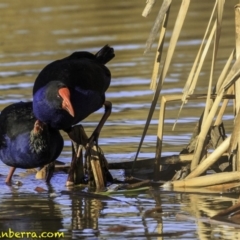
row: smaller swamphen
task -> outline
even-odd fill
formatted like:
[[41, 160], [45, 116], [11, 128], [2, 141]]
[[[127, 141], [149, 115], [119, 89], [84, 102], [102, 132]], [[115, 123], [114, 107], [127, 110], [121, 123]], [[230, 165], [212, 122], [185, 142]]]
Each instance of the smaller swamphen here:
[[75, 52], [65, 58], [53, 62], [47, 65], [39, 74], [34, 84], [33, 91], [33, 110], [36, 118], [54, 128], [64, 130], [68, 133], [69, 137], [73, 140], [74, 133], [71, 132], [73, 126], [91, 114], [99, 109], [104, 105], [105, 107], [105, 113], [99, 123], [95, 130], [89, 139], [89, 143], [97, 140], [102, 127], [107, 119], [111, 112], [111, 102], [105, 100], [105, 93], [110, 84], [111, 78], [111, 74], [109, 70], [105, 65], [108, 62], [115, 56], [113, 48], [106, 45], [95, 54], [87, 52]]
[[[63, 148], [63, 139], [58, 130], [52, 128], [46, 124], [36, 119], [34, 115], [33, 116], [32, 102], [19, 102], [6, 107], [2, 111], [0, 115], [0, 159], [7, 165], [12, 167], [5, 181], [8, 184], [10, 184], [12, 176], [16, 168], [21, 168], [26, 169], [40, 167], [55, 161], [60, 154]], [[52, 171], [48, 176], [46, 180], [49, 181], [52, 175]]]

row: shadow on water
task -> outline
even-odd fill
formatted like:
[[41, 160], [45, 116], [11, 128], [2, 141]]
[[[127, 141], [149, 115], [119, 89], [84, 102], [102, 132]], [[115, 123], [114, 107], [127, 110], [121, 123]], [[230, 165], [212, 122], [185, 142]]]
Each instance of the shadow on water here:
[[[39, 71], [50, 62], [64, 57], [77, 50], [96, 52], [107, 43], [115, 48], [116, 56], [108, 65], [112, 73], [112, 83], [106, 95], [108, 100], [113, 102], [113, 111], [102, 131], [99, 142], [107, 159], [119, 161], [134, 158], [152, 98], [149, 86], [155, 55], [156, 42], [149, 54], [143, 55], [146, 40], [162, 1], [156, 1], [156, 5], [148, 18], [142, 18], [141, 14], [146, 1], [99, 1], [77, 0], [41, 1], [10, 1], [0, 0], [1, 21], [0, 26], [0, 110], [14, 102], [31, 100], [33, 83]], [[16, 232], [63, 232], [65, 237], [59, 239], [222, 239], [240, 239], [240, 233], [237, 224], [217, 223], [209, 220], [213, 215], [237, 202], [239, 197], [237, 193], [215, 194], [198, 190], [191, 192], [175, 192], [158, 189], [126, 194], [121, 193], [102, 197], [88, 194], [87, 189], [79, 187], [69, 188], [65, 187], [67, 175], [58, 171], [54, 176], [50, 187], [43, 182], [34, 178], [34, 174], [24, 174], [24, 170], [17, 169], [14, 179], [21, 181], [24, 185], [8, 187], [3, 183], [9, 169], [0, 162], [1, 175], [0, 180], [1, 189], [0, 196], [0, 233], [11, 229]], [[192, 1], [188, 15], [175, 52], [170, 70], [163, 87], [162, 94], [181, 93], [205, 31], [214, 1], [202, 1]], [[175, 133], [171, 130], [181, 103], [168, 104], [164, 126], [163, 153], [169, 155], [180, 152], [188, 141], [206, 103], [192, 101], [183, 108]], [[234, 6], [238, 1], [228, 0], [225, 4], [222, 34], [214, 78], [217, 79], [223, 66], [235, 45], [234, 24]], [[154, 156], [159, 112], [158, 105], [143, 145], [140, 157], [150, 158]], [[197, 93], [205, 93], [211, 64], [211, 56], [206, 57], [197, 89]], [[82, 122], [86, 132], [90, 135], [103, 113], [102, 109]], [[173, 1], [166, 39], [167, 43], [171, 36], [171, 32], [181, 1]], [[59, 160], [69, 163], [71, 158], [70, 140], [64, 134], [65, 146]], [[226, 132], [231, 131], [233, 117], [231, 108], [224, 117]], [[152, 211], [155, 207], [159, 211]]]

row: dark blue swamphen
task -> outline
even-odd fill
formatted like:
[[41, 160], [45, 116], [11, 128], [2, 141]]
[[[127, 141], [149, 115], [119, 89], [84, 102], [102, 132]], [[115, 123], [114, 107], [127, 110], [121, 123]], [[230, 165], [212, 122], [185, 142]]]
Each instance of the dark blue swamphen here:
[[70, 138], [73, 140], [73, 135], [71, 134], [72, 126], [76, 124], [87, 117], [92, 113], [105, 106], [105, 113], [88, 141], [90, 142], [97, 141], [101, 129], [111, 112], [111, 102], [105, 100], [105, 93], [110, 84], [111, 78], [111, 74], [109, 70], [105, 65], [108, 62], [115, 56], [113, 48], [106, 45], [95, 54], [83, 51], [71, 53], [73, 54], [60, 60], [56, 60], [45, 67], [39, 74], [35, 81], [33, 89], [33, 110], [36, 118], [45, 123], [50, 125], [52, 128], [61, 129], [67, 132]]
[[[0, 158], [6, 165], [11, 166], [11, 168], [5, 182], [10, 184], [12, 176], [16, 168], [21, 168], [26, 169], [30, 168], [41, 167], [52, 162], [54, 162], [61, 152], [63, 147], [63, 139], [58, 130], [52, 128], [48, 125], [36, 119], [33, 113], [32, 102], [19, 102], [6, 107], [2, 111], [0, 115]], [[46, 179], [49, 182], [52, 175], [52, 171]]]

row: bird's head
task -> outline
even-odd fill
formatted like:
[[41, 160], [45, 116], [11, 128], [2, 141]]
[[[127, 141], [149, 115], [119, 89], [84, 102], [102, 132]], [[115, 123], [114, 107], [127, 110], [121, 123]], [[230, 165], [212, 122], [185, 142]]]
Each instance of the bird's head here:
[[[70, 91], [68, 87], [63, 83], [59, 81], [52, 81], [47, 84], [47, 85], [42, 88], [41, 88], [34, 94], [33, 101], [34, 114], [36, 115], [36, 112], [46, 111], [47, 109], [64, 110], [68, 112], [73, 118], [75, 116], [74, 111], [70, 98]], [[45, 121], [39, 116], [35, 116], [40, 120]]]
[[52, 81], [47, 85], [46, 92], [46, 98], [53, 104], [58, 108], [66, 110], [73, 118], [74, 116], [74, 110], [71, 103], [70, 98], [70, 91], [68, 87], [64, 84], [62, 82], [56, 81]]

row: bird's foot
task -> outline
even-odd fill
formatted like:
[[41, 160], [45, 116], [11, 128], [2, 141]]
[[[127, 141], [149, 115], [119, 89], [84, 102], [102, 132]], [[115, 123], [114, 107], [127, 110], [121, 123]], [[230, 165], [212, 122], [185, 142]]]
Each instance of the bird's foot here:
[[12, 186], [12, 181], [9, 181], [5, 180], [5, 184], [8, 186]]

